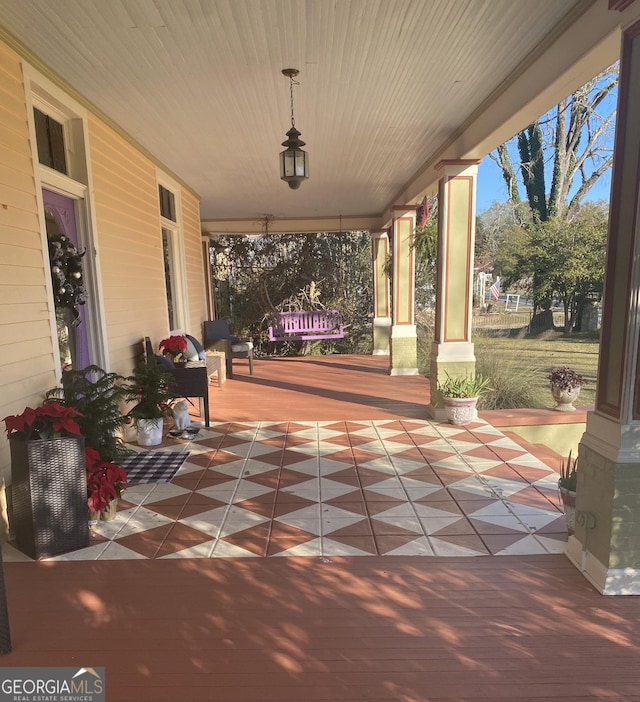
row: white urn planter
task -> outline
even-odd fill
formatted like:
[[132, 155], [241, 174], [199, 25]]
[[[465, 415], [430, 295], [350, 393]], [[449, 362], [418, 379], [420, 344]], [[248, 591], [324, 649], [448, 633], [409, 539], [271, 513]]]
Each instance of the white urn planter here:
[[444, 396], [443, 399], [446, 415], [448, 422], [455, 425], [465, 425], [470, 423], [474, 420], [476, 413], [476, 408], [478, 397], [464, 398], [448, 397]]
[[163, 418], [156, 418], [154, 419], [137, 419], [136, 424], [137, 428], [138, 444], [145, 446], [153, 446], [158, 445], [162, 442], [163, 430]]
[[580, 394], [581, 386], [579, 385], [572, 388], [567, 388], [551, 383], [550, 387], [553, 398], [557, 405], [553, 408], [555, 411], [568, 412], [574, 412], [576, 409], [573, 404]]

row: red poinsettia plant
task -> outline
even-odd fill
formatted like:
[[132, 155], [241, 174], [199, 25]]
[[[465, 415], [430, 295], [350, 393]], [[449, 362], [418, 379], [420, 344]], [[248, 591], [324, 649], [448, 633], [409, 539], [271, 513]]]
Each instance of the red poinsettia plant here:
[[85, 459], [89, 510], [93, 512], [103, 512], [111, 501], [120, 497], [127, 483], [127, 474], [120, 466], [102, 459], [98, 451], [88, 446], [85, 450]]
[[11, 415], [4, 418], [8, 438], [12, 436], [26, 440], [49, 439], [81, 435], [81, 431], [76, 419], [83, 416], [80, 412], [70, 407], [64, 406], [58, 402], [47, 402], [36, 408], [28, 407], [19, 415]]
[[162, 353], [171, 357], [175, 360], [182, 356], [182, 355], [187, 349], [187, 342], [185, 337], [180, 335], [174, 335], [162, 340], [159, 345], [159, 348]]

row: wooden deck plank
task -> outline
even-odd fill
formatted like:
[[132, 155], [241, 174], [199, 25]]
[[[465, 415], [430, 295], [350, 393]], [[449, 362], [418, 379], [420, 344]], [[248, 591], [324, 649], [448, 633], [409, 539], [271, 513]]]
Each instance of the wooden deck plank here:
[[562, 555], [526, 557], [443, 558], [367, 557], [324, 560], [311, 558], [148, 561], [8, 563], [6, 567], [14, 652], [1, 658], [2, 665], [105, 665], [109, 701], [212, 700], [230, 702], [352, 700], [563, 700], [634, 699], [640, 689], [640, 600], [636, 598], [606, 598], [596, 593]]

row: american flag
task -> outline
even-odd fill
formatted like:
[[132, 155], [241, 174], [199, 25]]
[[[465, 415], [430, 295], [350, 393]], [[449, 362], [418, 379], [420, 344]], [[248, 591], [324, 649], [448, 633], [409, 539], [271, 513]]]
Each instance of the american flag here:
[[498, 276], [495, 281], [490, 288], [490, 293], [494, 300], [498, 301], [499, 299], [500, 287], [500, 277]]

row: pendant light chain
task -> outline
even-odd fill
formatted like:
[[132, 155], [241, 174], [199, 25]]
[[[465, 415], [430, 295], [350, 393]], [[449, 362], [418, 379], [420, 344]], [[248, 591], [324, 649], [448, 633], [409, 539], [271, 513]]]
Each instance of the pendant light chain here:
[[294, 104], [293, 92], [293, 88], [294, 84], [296, 85], [300, 85], [300, 82], [294, 81], [293, 76], [290, 76], [290, 93], [291, 115], [291, 123], [292, 127], [295, 127]]

